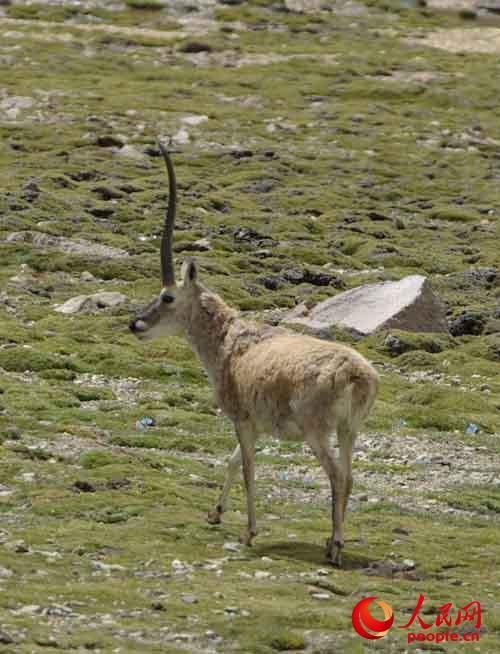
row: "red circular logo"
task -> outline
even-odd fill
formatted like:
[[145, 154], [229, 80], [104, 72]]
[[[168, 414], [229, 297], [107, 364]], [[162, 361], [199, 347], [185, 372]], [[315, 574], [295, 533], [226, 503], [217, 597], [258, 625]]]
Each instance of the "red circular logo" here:
[[392, 607], [387, 603], [381, 600], [375, 602], [383, 610], [384, 616], [384, 620], [379, 620], [373, 617], [370, 612], [369, 607], [378, 598], [374, 597], [369, 597], [362, 600], [355, 605], [352, 614], [352, 624], [357, 633], [364, 638], [372, 640], [384, 637], [388, 632], [394, 621], [394, 615]]

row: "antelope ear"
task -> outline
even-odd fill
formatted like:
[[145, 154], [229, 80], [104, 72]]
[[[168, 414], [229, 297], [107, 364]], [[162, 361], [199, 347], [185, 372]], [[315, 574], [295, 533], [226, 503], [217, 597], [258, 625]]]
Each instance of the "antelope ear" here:
[[192, 258], [187, 260], [182, 263], [181, 274], [183, 281], [184, 285], [186, 286], [196, 281], [197, 277], [197, 267], [195, 262]]

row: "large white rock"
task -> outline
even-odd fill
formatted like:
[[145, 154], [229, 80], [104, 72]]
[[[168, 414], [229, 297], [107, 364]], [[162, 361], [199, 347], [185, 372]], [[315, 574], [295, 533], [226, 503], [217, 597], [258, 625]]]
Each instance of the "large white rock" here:
[[379, 330], [392, 328], [415, 332], [448, 332], [444, 307], [432, 291], [429, 280], [421, 275], [412, 275], [395, 282], [386, 282], [364, 285], [339, 294], [320, 303], [310, 310], [304, 305], [300, 305], [284, 317], [283, 322], [291, 326], [302, 325], [309, 331], [318, 335], [327, 336], [328, 330], [335, 326], [340, 326], [360, 335], [367, 335]]
[[117, 306], [127, 300], [126, 296], [117, 292], [100, 292], [90, 295], [82, 295], [71, 298], [61, 305], [56, 306], [55, 311], [65, 314], [71, 314], [81, 312], [91, 313], [100, 309]]

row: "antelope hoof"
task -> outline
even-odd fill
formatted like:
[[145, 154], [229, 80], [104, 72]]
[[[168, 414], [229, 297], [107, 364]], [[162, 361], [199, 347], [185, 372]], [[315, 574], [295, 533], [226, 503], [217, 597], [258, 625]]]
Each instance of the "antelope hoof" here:
[[221, 512], [216, 510], [212, 511], [210, 511], [207, 516], [207, 522], [214, 525], [217, 524], [221, 524], [222, 521], [221, 516]]
[[240, 543], [246, 546], [251, 547], [253, 538], [257, 535], [257, 532], [246, 529], [242, 532], [242, 533], [239, 540]]
[[344, 543], [336, 540], [334, 541], [330, 538], [328, 538], [326, 546], [326, 557], [329, 563], [337, 567], [342, 568], [342, 550], [344, 546]]

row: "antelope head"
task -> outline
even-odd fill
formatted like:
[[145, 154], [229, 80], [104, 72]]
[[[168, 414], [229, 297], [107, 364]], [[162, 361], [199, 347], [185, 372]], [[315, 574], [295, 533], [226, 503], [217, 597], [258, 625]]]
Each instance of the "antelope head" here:
[[173, 259], [172, 244], [177, 202], [175, 172], [170, 156], [164, 146], [160, 143], [159, 147], [165, 161], [169, 180], [169, 198], [161, 244], [161, 258], [162, 288], [159, 294], [137, 315], [130, 321], [129, 326], [130, 331], [141, 340], [147, 340], [160, 336], [181, 334], [184, 326], [189, 319], [194, 300], [199, 294], [200, 288], [197, 283], [197, 269], [193, 260], [188, 260], [183, 263], [181, 274], [182, 281], [176, 284]]

